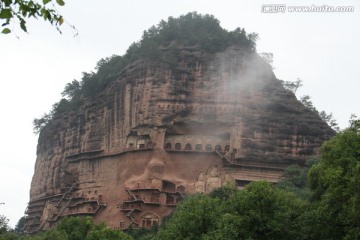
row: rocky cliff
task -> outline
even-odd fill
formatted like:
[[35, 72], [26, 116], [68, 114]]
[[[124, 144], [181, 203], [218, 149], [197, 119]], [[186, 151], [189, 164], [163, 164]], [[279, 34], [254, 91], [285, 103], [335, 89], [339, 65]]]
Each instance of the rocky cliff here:
[[274, 182], [280, 180], [284, 167], [295, 163], [302, 164], [310, 157], [318, 153], [320, 145], [334, 133], [314, 112], [304, 107], [291, 92], [285, 90], [268, 65], [255, 53], [233, 46], [220, 53], [212, 54], [201, 51], [195, 47], [178, 47], [177, 65], [139, 60], [125, 67], [116, 81], [110, 83], [104, 91], [88, 101], [77, 111], [72, 111], [52, 120], [40, 133], [38, 144], [35, 171], [31, 185], [30, 200], [27, 210], [26, 228], [29, 233], [51, 227], [63, 216], [74, 216], [91, 215], [97, 221], [104, 221], [111, 227], [125, 229], [129, 227], [148, 227], [161, 222], [162, 217], [170, 214], [184, 195], [199, 192], [208, 192], [223, 185], [227, 182], [232, 182], [240, 188], [252, 181], [264, 180]]

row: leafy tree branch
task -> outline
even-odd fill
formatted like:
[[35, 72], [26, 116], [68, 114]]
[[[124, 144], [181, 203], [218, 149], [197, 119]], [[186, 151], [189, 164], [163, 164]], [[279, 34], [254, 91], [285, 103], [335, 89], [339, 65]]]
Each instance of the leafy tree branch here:
[[33, 18], [36, 19], [41, 18], [45, 21], [56, 27], [59, 32], [61, 32], [58, 26], [63, 25], [64, 19], [56, 9], [56, 6], [64, 6], [65, 2], [62, 0], [58, 0], [54, 1], [50, 0], [43, 0], [39, 3], [38, 1], [32, 0], [0, 0], [0, 32], [4, 34], [11, 33], [10, 23], [18, 24], [23, 31], [27, 33], [27, 24], [26, 20]]

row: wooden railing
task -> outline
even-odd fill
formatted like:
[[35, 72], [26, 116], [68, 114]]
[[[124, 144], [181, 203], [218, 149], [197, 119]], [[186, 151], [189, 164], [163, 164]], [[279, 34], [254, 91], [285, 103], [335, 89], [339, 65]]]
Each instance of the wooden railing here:
[[154, 146], [153, 145], [149, 145], [142, 148], [125, 148], [115, 152], [110, 152], [106, 154], [100, 154], [95, 156], [81, 157], [81, 155], [79, 155], [79, 157], [71, 159], [68, 159], [68, 162], [77, 162], [85, 160], [93, 160], [108, 157], [112, 157], [124, 154], [129, 152], [144, 151], [153, 150], [154, 148]]

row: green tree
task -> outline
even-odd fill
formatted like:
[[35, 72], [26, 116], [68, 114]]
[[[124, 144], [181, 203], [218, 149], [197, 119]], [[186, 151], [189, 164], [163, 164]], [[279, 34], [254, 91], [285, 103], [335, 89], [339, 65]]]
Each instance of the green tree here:
[[108, 228], [103, 224], [101, 224], [97, 226], [89, 232], [85, 240], [100, 240], [98, 239], [105, 240], [132, 240], [133, 238], [123, 232], [117, 230], [113, 230], [109, 228]]
[[[284, 87], [286, 89], [290, 91], [295, 94], [296, 94], [297, 90], [302, 86], [303, 86], [302, 81], [300, 78], [296, 78], [298, 79], [294, 81], [286, 81], [280, 80], [280, 81]], [[272, 62], [272, 59], [271, 60]]]
[[304, 200], [309, 200], [311, 197], [311, 191], [308, 185], [308, 173], [311, 167], [319, 161], [318, 157], [313, 159], [307, 160], [305, 164], [305, 166], [301, 167], [298, 165], [291, 165], [284, 170], [283, 177], [276, 185], [278, 188], [283, 189], [289, 192], [293, 193], [300, 198]]
[[25, 230], [24, 229], [26, 221], [26, 219], [24, 216], [20, 218], [17, 223], [14, 230], [18, 235], [22, 235], [25, 234]]
[[68, 218], [63, 218], [55, 228], [46, 231], [38, 234], [32, 237], [28, 237], [23, 240], [95, 240], [99, 239], [106, 240], [132, 240], [133, 238], [126, 233], [108, 228], [105, 224], [94, 224], [91, 217], [87, 217], [83, 218], [79, 217], [72, 217]]
[[81, 91], [81, 86], [79, 81], [75, 80], [74, 79], [71, 83], [67, 83], [62, 93], [61, 94], [62, 96], [67, 98], [68, 99], [72, 99], [79, 95], [80, 89]]
[[309, 234], [320, 239], [359, 239], [360, 235], [360, 125], [358, 119], [352, 119], [351, 124], [349, 128], [339, 133], [331, 139], [323, 144], [321, 149], [322, 155], [320, 162], [312, 167], [309, 174], [310, 187], [314, 191], [313, 198], [316, 207], [309, 213], [308, 223]]
[[300, 220], [306, 205], [306, 204], [293, 194], [277, 188], [269, 183], [263, 182], [255, 182], [246, 186], [241, 192], [230, 186], [223, 187], [211, 193], [212, 197], [203, 195], [198, 195], [192, 196], [184, 200], [166, 226], [161, 228], [155, 239], [192, 239], [221, 240], [225, 239], [229, 240], [246, 239], [301, 239], [303, 236], [300, 228], [301, 224]]
[[304, 203], [292, 194], [280, 189], [276, 188], [269, 183], [263, 182], [253, 182], [245, 187], [245, 189], [237, 192], [228, 202], [224, 204], [223, 214], [217, 224], [217, 228], [208, 234], [204, 239], [275, 239], [301, 239], [301, 231], [298, 229], [299, 225], [298, 221], [303, 211]]
[[[63, 218], [55, 228], [39, 233], [33, 236], [28, 236], [17, 233], [20, 231], [13, 231], [9, 229], [8, 225], [8, 221], [6, 217], [2, 216], [0, 218], [0, 239], [1, 240], [99, 240], [97, 239], [106, 240], [134, 240], [130, 235], [118, 230], [114, 230], [107, 227], [104, 223], [98, 224], [93, 224], [92, 218], [88, 217], [82, 218], [81, 217]], [[18, 221], [17, 227], [23, 224], [22, 218]], [[145, 240], [146, 238], [140, 238]]]
[[156, 239], [172, 240], [183, 239], [194, 240], [199, 239], [213, 229], [216, 225], [216, 220], [220, 215], [219, 207], [220, 201], [219, 199], [215, 199], [205, 195], [201, 194], [196, 194], [185, 199], [178, 207], [172, 217], [167, 224], [167, 225], [162, 228], [157, 235]]
[[7, 34], [11, 32], [9, 26], [12, 22], [16, 22], [20, 27], [23, 31], [27, 32], [26, 20], [32, 18], [41, 18], [46, 21], [53, 25], [60, 31], [59, 27], [64, 21], [63, 17], [60, 15], [56, 9], [56, 5], [62, 6], [66, 3], [62, 0], [58, 0], [54, 1], [50, 0], [42, 0], [40, 4], [34, 0], [0, 0], [0, 23], [1, 25], [0, 29], [0, 33]]
[[[267, 52], [263, 52], [265, 53], [259, 53], [259, 54], [263, 59], [264, 61], [270, 65], [272, 69], [274, 69], [273, 64], [273, 53]], [[282, 83], [285, 87], [285, 82], [283, 81], [282, 82]]]
[[64, 231], [57, 229], [51, 229], [39, 235], [34, 237], [35, 239], [33, 240], [71, 240], [72, 238]]
[[219, 199], [223, 201], [226, 201], [233, 197], [237, 190], [233, 184], [229, 183], [226, 184], [226, 185], [219, 188], [215, 189], [211, 192], [209, 194], [210, 197]]
[[57, 226], [55, 230], [58, 230], [67, 234], [69, 240], [82, 240], [86, 239], [87, 235], [94, 226], [94, 225], [91, 218], [90, 217], [84, 218], [76, 217], [72, 217], [74, 218], [66, 218], [61, 221]]
[[320, 118], [324, 121], [333, 129], [338, 132], [340, 131], [340, 129], [337, 122], [334, 118], [332, 114], [333, 113], [328, 114], [324, 111], [323, 111], [319, 112], [319, 114]]
[[2, 234], [8, 231], [9, 229], [9, 225], [8, 227], [9, 220], [6, 216], [2, 215], [0, 215], [0, 234]]
[[42, 117], [38, 118], [35, 118], [33, 121], [33, 130], [34, 134], [38, 134], [49, 122], [52, 118], [53, 117], [49, 114], [44, 113]]
[[[21, 238], [14, 232], [10, 231], [9, 231], [8, 232], [1, 234], [0, 235], [0, 240], [17, 240]], [[21, 239], [24, 240], [26, 239]]]
[[[150, 228], [144, 228], [134, 229], [132, 228], [128, 229], [127, 233], [134, 239], [141, 240], [149, 240], [154, 239], [159, 229], [159, 225], [155, 225]], [[166, 218], [163, 218], [162, 220], [162, 224], [166, 224]]]
[[300, 100], [300, 101], [305, 107], [314, 112], [317, 112], [317, 110], [314, 106], [309, 95], [305, 95], [301, 97]]

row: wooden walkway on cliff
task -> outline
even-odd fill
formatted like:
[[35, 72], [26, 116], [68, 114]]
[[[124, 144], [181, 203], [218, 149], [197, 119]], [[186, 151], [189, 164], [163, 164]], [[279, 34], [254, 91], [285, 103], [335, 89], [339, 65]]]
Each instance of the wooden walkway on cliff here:
[[[50, 226], [56, 222], [59, 218], [67, 216], [78, 216], [87, 215], [94, 216], [102, 208], [107, 205], [98, 199], [88, 199], [84, 197], [77, 197], [73, 194], [78, 188], [78, 183], [74, 183], [66, 189], [68, 190], [62, 194], [58, 194], [44, 197], [33, 201], [29, 202], [25, 214], [27, 214], [25, 227], [28, 234], [36, 233], [42, 231], [46, 225], [46, 224], [50, 224]], [[53, 202], [53, 206], [59, 210], [53, 212], [52, 218], [43, 219], [43, 212], [47, 201]], [[85, 208], [80, 208], [88, 204], [92, 205], [97, 207]], [[79, 200], [75, 203], [71, 204], [73, 200]], [[70, 211], [69, 209], [75, 209]]]
[[101, 150], [98, 150], [85, 152], [69, 155], [64, 158], [68, 160], [68, 162], [78, 162], [86, 160], [94, 160], [109, 157], [113, 157], [125, 154], [130, 152], [134, 152], [154, 150], [154, 146], [151, 145], [140, 148], [127, 148], [114, 152], [110, 152], [106, 154], [100, 154], [105, 151]]
[[[147, 201], [143, 198], [136, 194], [136, 192], [143, 192], [141, 191], [150, 192], [163, 193], [167, 195], [173, 195], [171, 196], [178, 195], [177, 199], [183, 200], [184, 196], [182, 192], [176, 191], [172, 192], [162, 189], [150, 187], [141, 187], [131, 188], [125, 187], [125, 191], [129, 194], [130, 198], [124, 200], [118, 203], [118, 207], [120, 211], [124, 212], [126, 216], [130, 219], [130, 223], [127, 228], [131, 226], [134, 228], [138, 228], [139, 224], [136, 220], [134, 214], [137, 212], [142, 212], [143, 208], [142, 204], [143, 205], [154, 205], [159, 206], [161, 205], [160, 198], [156, 199], [151, 199], [151, 201]], [[169, 203], [165, 202], [164, 205], [170, 207], [176, 207], [177, 204], [175, 202]]]

